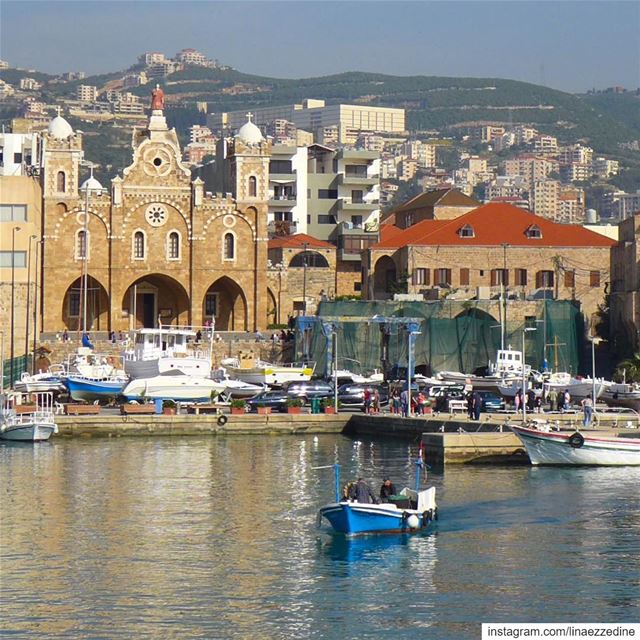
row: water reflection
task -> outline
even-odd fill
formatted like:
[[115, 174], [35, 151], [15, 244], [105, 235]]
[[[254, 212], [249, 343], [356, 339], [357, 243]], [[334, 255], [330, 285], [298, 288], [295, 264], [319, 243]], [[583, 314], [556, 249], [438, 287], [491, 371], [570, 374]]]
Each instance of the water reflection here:
[[64, 440], [36, 446], [0, 445], [3, 632], [21, 637], [232, 638], [407, 638], [478, 638], [480, 620], [630, 621], [639, 617], [640, 470], [453, 467], [429, 477], [437, 487], [441, 518], [431, 534], [345, 538], [315, 528], [316, 508], [333, 498], [333, 473], [312, 467], [341, 463], [343, 480], [363, 475], [375, 488], [387, 474], [400, 486], [413, 484], [415, 445], [390, 441], [354, 440], [333, 436]]

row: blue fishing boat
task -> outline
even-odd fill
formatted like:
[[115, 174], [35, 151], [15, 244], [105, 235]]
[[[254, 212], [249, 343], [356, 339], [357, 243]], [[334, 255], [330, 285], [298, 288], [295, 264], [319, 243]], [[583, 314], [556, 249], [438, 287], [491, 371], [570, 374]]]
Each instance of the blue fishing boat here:
[[100, 379], [81, 376], [67, 376], [64, 381], [67, 388], [72, 399], [79, 401], [86, 401], [91, 402], [96, 400], [105, 399], [118, 396], [124, 388], [128, 379], [123, 377], [113, 377]]
[[322, 507], [318, 513], [318, 525], [324, 517], [336, 531], [349, 536], [376, 533], [411, 533], [426, 530], [437, 517], [436, 493], [435, 486], [420, 491], [420, 477], [423, 463], [420, 457], [416, 463], [416, 489], [405, 488], [389, 502], [380, 504], [370, 503], [359, 503], [340, 496], [339, 465], [332, 465], [335, 472], [336, 493], [335, 502]]

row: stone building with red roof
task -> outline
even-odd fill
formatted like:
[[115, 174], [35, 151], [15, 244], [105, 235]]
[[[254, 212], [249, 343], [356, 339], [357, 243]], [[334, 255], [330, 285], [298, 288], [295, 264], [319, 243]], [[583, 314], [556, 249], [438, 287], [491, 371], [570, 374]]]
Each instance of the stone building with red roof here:
[[523, 299], [534, 295], [579, 301], [587, 319], [596, 311], [604, 296], [605, 285], [609, 280], [610, 250], [615, 241], [576, 225], [559, 224], [508, 204], [491, 202], [453, 219], [425, 219], [404, 229], [391, 225], [382, 225], [379, 242], [371, 247], [367, 253], [363, 291], [367, 299], [389, 299], [399, 282], [406, 281], [408, 293], [423, 294], [427, 297], [446, 297], [455, 292], [456, 297], [490, 298], [498, 295], [503, 284], [509, 297]]

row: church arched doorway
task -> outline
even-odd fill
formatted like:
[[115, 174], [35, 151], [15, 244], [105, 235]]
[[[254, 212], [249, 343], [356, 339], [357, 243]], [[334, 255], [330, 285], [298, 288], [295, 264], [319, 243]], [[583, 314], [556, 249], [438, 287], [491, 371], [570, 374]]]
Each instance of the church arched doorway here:
[[386, 299], [390, 297], [392, 288], [396, 280], [397, 271], [393, 259], [388, 256], [383, 256], [375, 263], [374, 278], [374, 299]]
[[98, 280], [91, 276], [87, 276], [86, 284], [86, 304], [85, 306], [84, 278], [78, 278], [68, 286], [62, 301], [62, 311], [61, 315], [65, 328], [70, 331], [81, 331], [85, 325], [84, 316], [86, 306], [86, 329], [92, 331], [107, 331], [109, 319], [109, 298], [106, 290]]
[[215, 281], [207, 290], [204, 297], [202, 310], [203, 316], [203, 325], [209, 321], [213, 322], [216, 331], [248, 331], [248, 314], [246, 298], [243, 291], [239, 285], [228, 277], [224, 276]]
[[127, 288], [122, 301], [122, 308], [129, 318], [129, 329], [152, 328], [162, 325], [186, 326], [191, 324], [189, 316], [189, 299], [186, 291], [182, 285], [171, 277], [160, 274], [150, 274], [137, 279]]

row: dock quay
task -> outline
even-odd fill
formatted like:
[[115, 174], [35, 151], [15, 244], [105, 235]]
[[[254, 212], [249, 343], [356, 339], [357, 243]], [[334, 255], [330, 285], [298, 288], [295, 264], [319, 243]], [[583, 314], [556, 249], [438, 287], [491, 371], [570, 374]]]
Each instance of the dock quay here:
[[[476, 422], [459, 415], [435, 414], [405, 418], [393, 414], [366, 415], [361, 413], [309, 414], [229, 415], [225, 414], [125, 415], [103, 413], [96, 415], [75, 415], [57, 416], [58, 433], [54, 438], [77, 437], [210, 436], [223, 435], [344, 434], [353, 437], [362, 435], [398, 438], [413, 442], [423, 441], [426, 462], [433, 465], [476, 463], [511, 463], [528, 464], [528, 459], [520, 441], [507, 427], [507, 422], [519, 420], [512, 414], [483, 414], [481, 421]], [[623, 435], [627, 437], [640, 437], [640, 428], [631, 428], [624, 416], [608, 416], [606, 420], [600, 420], [596, 427], [609, 435]], [[560, 414], [552, 417], [561, 429], [573, 429], [581, 423], [577, 414]]]

